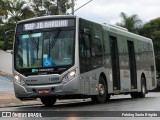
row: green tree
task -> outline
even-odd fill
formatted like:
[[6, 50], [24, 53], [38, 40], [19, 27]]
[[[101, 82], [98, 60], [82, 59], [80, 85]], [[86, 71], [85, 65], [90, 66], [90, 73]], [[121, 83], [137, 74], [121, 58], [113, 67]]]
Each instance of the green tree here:
[[57, 10], [56, 3], [54, 2], [49, 1], [51, 0], [44, 0], [46, 1], [42, 0], [33, 0], [32, 7], [37, 17], [38, 16], [42, 16], [54, 14], [57, 14]]
[[4, 24], [4, 21], [2, 21], [8, 17], [7, 14], [8, 16], [7, 9], [7, 2], [3, 0], [0, 0], [0, 25]]
[[140, 34], [144, 36], [152, 39], [153, 40], [155, 55], [156, 61], [156, 65], [157, 71], [159, 71], [160, 73], [160, 17], [155, 19], [154, 19], [150, 21], [149, 22], [144, 24], [143, 26], [139, 31]]
[[[26, 2], [23, 0], [1, 0], [0, 2], [2, 2], [1, 5], [1, 9], [0, 13], [1, 17], [1, 21], [0, 21], [1, 23], [0, 30], [1, 42], [2, 40], [3, 35], [4, 37], [4, 32], [10, 30], [14, 30], [17, 22], [24, 19], [30, 18], [35, 16], [33, 11], [28, 7]], [[10, 39], [9, 43], [9, 47], [12, 48], [13, 39], [14, 38]], [[2, 41], [1, 43], [0, 41], [0, 47], [1, 45]]]
[[134, 14], [130, 16], [128, 16], [123, 12], [122, 11], [120, 15], [122, 20], [120, 23], [116, 23], [116, 25], [123, 27], [127, 29], [129, 29], [127, 30], [134, 33], [138, 33], [138, 30], [141, 26], [142, 21], [138, 18], [138, 15]]
[[53, 15], [57, 15], [66, 14], [66, 12], [69, 8], [70, 10], [71, 5], [71, 1], [69, 0], [33, 0], [32, 7], [36, 15], [36, 16], [40, 16]]
[[27, 6], [27, 3], [23, 0], [8, 0], [8, 6], [9, 4], [8, 9], [8, 15], [10, 16], [8, 20], [9, 23], [16, 23], [21, 20], [33, 17], [35, 16], [33, 11], [31, 10], [29, 6]]
[[8, 15], [7, 10], [7, 6], [6, 8], [7, 4], [6, 0], [0, 0], [0, 48], [3, 42], [2, 39], [3, 41], [4, 27], [4, 23], [5, 25], [4, 18], [5, 20], [8, 16], [6, 15]]

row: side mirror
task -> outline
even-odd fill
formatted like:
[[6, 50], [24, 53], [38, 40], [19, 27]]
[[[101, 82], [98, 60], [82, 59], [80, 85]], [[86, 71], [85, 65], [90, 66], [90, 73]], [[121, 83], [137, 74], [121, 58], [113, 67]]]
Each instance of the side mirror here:
[[2, 46], [2, 50], [6, 52], [8, 49], [9, 36], [14, 35], [12, 34], [16, 32], [13, 30], [9, 30], [11, 31], [6, 31], [3, 38], [4, 42]]

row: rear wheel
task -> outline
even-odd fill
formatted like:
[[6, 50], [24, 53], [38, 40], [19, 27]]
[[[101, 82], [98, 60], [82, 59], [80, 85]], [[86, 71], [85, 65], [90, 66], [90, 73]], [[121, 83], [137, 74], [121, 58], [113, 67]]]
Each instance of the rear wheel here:
[[140, 99], [141, 98], [145, 98], [146, 94], [146, 82], [144, 77], [142, 77], [141, 80], [142, 84], [141, 85], [141, 92], [139, 94]]
[[97, 95], [91, 96], [92, 101], [95, 103], [102, 103], [109, 99], [110, 95], [109, 97], [107, 90], [107, 86], [104, 79], [101, 77], [100, 77], [98, 86], [99, 94], [100, 95]]
[[138, 92], [134, 92], [130, 93], [131, 97], [134, 98], [138, 98]]
[[146, 82], [144, 77], [141, 77], [141, 92], [134, 92], [130, 93], [132, 98], [145, 98], [146, 92], [147, 94], [146, 87]]
[[40, 98], [42, 103], [46, 106], [49, 106], [47, 107], [52, 106], [55, 104], [55, 103], [57, 99], [53, 97], [43, 97], [41, 98]]

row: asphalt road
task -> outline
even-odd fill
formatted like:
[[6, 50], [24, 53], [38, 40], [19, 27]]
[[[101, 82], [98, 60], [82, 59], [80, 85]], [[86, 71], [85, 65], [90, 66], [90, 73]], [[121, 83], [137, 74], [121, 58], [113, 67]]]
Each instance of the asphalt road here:
[[[42, 118], [20, 118], [22, 117], [14, 118], [0, 118], [0, 120], [2, 119], [6, 120], [33, 120], [31, 119], [40, 120], [69, 120], [119, 120], [136, 120], [134, 119], [143, 120], [159, 120], [160, 118], [160, 93], [158, 92], [152, 92], [148, 94], [147, 94], [146, 98], [140, 99], [142, 98], [135, 99], [131, 99], [130, 95], [122, 95], [112, 96], [110, 101], [106, 103], [102, 104], [93, 104], [90, 99], [80, 100], [74, 100], [68, 101], [58, 102], [52, 107], [46, 107], [40, 104], [36, 105], [29, 105], [14, 107], [8, 107], [0, 108], [0, 111], [5, 112], [5, 111], [15, 113], [13, 112], [21, 113], [22, 116], [22, 113], [41, 113], [37, 115], [42, 115]], [[13, 91], [13, 85], [10, 78], [9, 78], [2, 76], [0, 78], [0, 91]], [[146, 111], [153, 114], [158, 112], [159, 117], [154, 117], [150, 118], [149, 116], [145, 117], [132, 117], [133, 113], [135, 115], [136, 111], [139, 114], [144, 111]], [[126, 113], [130, 116], [129, 117], [123, 116], [119, 116], [123, 114], [121, 113]], [[52, 116], [50, 117], [44, 117], [46, 116]], [[108, 117], [108, 116], [112, 116], [113, 117]], [[1, 117], [2, 113], [0, 113]], [[120, 117], [115, 117], [118, 116]]]
[[[39, 119], [46, 120], [54, 119], [59, 120], [84, 120], [82, 119], [89, 120], [107, 120], [105, 119], [111, 120], [109, 119], [117, 120], [121, 119], [122, 120], [126, 120], [130, 119], [134, 120], [135, 118], [131, 116], [131, 113], [129, 117], [124, 116], [122, 117], [116, 117], [118, 113], [119, 114], [125, 113], [129, 114], [130, 112], [134, 114], [137, 112], [139, 114], [144, 111], [149, 111], [147, 112], [152, 113], [152, 116], [156, 115], [156, 112], [159, 111], [157, 116], [160, 116], [160, 93], [151, 93], [147, 94], [146, 98], [131, 99], [130, 95], [124, 95], [112, 96], [110, 101], [106, 103], [102, 104], [93, 104], [90, 99], [69, 102], [64, 102], [55, 104], [55, 106], [51, 107], [46, 107], [42, 105], [23, 106], [15, 107], [4, 108], [0, 108], [0, 111], [4, 111], [21, 112], [32, 112], [38, 112], [45, 116], [47, 114], [52, 117], [42, 118], [37, 118], [37, 120], [41, 120]], [[160, 118], [160, 117], [155, 117], [150, 118], [150, 116], [144, 117], [140, 116], [142, 117], [135, 117], [139, 120], [150, 120], [154, 119], [159, 120]], [[32, 119], [30, 118], [13, 118], [16, 120], [21, 120], [26, 119], [24, 120]], [[113, 117], [108, 117], [107, 114], [111, 115]]]

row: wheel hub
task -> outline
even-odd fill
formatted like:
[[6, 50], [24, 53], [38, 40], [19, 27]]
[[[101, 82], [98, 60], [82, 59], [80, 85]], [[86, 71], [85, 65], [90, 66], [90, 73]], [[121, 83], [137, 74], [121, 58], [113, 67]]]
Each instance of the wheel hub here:
[[102, 97], [105, 93], [105, 89], [103, 84], [99, 84], [99, 93]]

